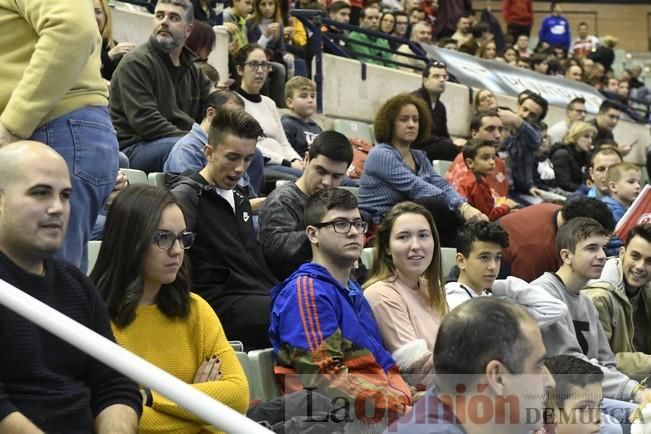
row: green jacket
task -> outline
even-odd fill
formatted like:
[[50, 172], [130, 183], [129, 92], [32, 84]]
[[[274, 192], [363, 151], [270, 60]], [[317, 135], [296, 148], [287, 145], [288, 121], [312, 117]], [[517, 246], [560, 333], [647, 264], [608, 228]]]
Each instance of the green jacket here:
[[[625, 291], [623, 273], [621, 267], [621, 262], [619, 258], [612, 258], [607, 261], [600, 279], [588, 282], [582, 291], [592, 300], [599, 314], [600, 321], [612, 350], [616, 356], [616, 364], [618, 369], [633, 379], [642, 380], [651, 374], [651, 355], [638, 351], [635, 347], [633, 341], [634, 334], [633, 313], [631, 305]], [[647, 320], [651, 317], [651, 283], [642, 289], [641, 297], [645, 307]], [[651, 348], [651, 339], [647, 339], [647, 348]], [[651, 326], [648, 322], [644, 327], [648, 330]]]
[[[393, 54], [389, 51], [385, 51], [361, 45], [355, 44], [351, 41], [348, 41], [348, 46], [351, 50], [359, 54], [358, 59], [365, 62], [384, 66], [392, 68], [396, 68], [394, 64], [388, 63], [375, 59], [363, 56], [364, 54], [374, 56], [380, 57], [386, 60], [392, 60]], [[390, 49], [389, 42], [385, 39], [371, 37], [363, 33], [357, 32], [351, 32], [348, 37], [350, 40], [354, 40], [368, 44], [372, 44], [380, 48]]]

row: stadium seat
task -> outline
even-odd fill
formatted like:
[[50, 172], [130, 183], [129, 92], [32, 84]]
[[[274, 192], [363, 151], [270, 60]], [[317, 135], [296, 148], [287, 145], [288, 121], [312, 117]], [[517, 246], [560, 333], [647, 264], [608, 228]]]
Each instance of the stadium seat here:
[[248, 377], [250, 382], [253, 383], [253, 398], [266, 401], [280, 396], [280, 389], [275, 377], [274, 370], [273, 349], [269, 348], [268, 349], [249, 351], [248, 356], [251, 368], [251, 376]]
[[129, 184], [149, 184], [147, 176], [143, 171], [135, 169], [120, 169], [128, 179]]
[[153, 186], [164, 187], [165, 187], [165, 173], [161, 172], [153, 172], [148, 174], [147, 179], [148, 177], [148, 183]]
[[350, 139], [358, 138], [363, 140], [370, 144], [373, 144], [373, 133], [370, 126], [366, 123], [343, 119], [336, 119], [334, 122], [334, 127], [335, 131], [340, 132]]
[[374, 252], [374, 248], [372, 247], [368, 247], [363, 249], [361, 257], [361, 260], [365, 267], [369, 270], [371, 270], [373, 264]]
[[452, 161], [442, 160], [433, 160], [432, 162], [434, 170], [441, 176], [445, 177], [445, 174], [452, 163]]
[[254, 397], [255, 392], [253, 387], [254, 383], [252, 374], [251, 363], [247, 354], [241, 351], [234, 351], [247, 379], [249, 391], [250, 401], [252, 401]]
[[456, 265], [456, 249], [448, 247], [441, 247], [442, 263], [442, 268], [443, 276], [447, 276], [450, 271], [451, 271], [452, 267]]
[[98, 241], [89, 241], [88, 246], [88, 267], [87, 274], [90, 275], [96, 262], [101, 246], [101, 241], [97, 240]]

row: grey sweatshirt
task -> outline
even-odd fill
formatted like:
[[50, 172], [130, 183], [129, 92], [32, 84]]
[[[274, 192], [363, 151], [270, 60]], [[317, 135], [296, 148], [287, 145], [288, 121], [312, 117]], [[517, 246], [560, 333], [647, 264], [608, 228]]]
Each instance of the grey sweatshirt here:
[[296, 270], [302, 263], [310, 261], [312, 257], [311, 247], [305, 232], [304, 216], [304, 207], [308, 197], [292, 182], [276, 188], [266, 199], [260, 214], [260, 241], [265, 258], [271, 270], [279, 280], [283, 280]]
[[567, 354], [587, 360], [599, 365], [604, 373], [603, 389], [604, 397], [622, 400], [631, 400], [633, 389], [639, 384], [616, 369], [615, 357], [611, 349], [600, 322], [597, 310], [587, 296], [581, 293], [574, 295], [569, 293], [562, 282], [552, 273], [547, 272], [530, 283], [543, 288], [555, 297], [563, 301], [568, 306], [568, 315], [541, 331], [548, 356]]

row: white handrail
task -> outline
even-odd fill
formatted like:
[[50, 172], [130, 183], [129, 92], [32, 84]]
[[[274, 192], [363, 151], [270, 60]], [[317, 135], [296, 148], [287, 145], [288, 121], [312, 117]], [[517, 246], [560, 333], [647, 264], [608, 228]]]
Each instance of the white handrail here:
[[8, 308], [100, 361], [125, 375], [140, 384], [144, 385], [174, 401], [209, 424], [229, 433], [271, 433], [267, 429], [230, 408], [195, 389], [166, 372], [73, 320], [47, 305], [0, 279], [0, 303]]

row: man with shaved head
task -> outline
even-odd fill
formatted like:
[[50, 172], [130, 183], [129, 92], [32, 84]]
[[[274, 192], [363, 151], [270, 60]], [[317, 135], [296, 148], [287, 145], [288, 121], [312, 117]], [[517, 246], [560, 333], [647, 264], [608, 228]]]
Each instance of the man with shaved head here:
[[[125, 377], [8, 309], [0, 305], [0, 433], [40, 433], [45, 432], [135, 434], [142, 405], [137, 386]], [[65, 161], [55, 150], [39, 142], [19, 141], [0, 148], [0, 278], [107, 338], [113, 340], [106, 308], [95, 290], [78, 268], [52, 256], [63, 243], [70, 214], [72, 185]]]

